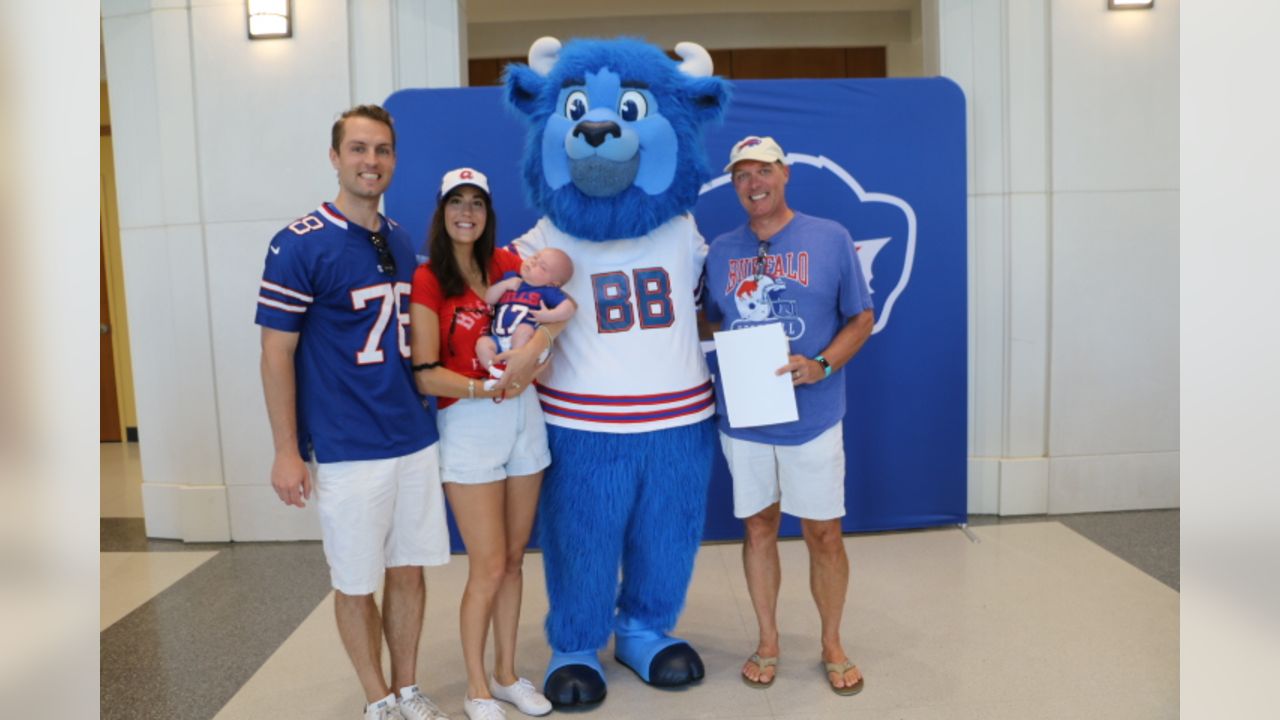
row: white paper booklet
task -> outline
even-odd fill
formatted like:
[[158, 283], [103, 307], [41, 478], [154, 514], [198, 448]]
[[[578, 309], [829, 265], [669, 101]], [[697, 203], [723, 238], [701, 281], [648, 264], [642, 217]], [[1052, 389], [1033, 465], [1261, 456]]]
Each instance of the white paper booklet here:
[[787, 363], [789, 355], [789, 343], [780, 323], [772, 323], [741, 329], [714, 333], [718, 362], [730, 427], [736, 428], [762, 426], [794, 421], [798, 419], [794, 388], [789, 374], [775, 375], [775, 371]]

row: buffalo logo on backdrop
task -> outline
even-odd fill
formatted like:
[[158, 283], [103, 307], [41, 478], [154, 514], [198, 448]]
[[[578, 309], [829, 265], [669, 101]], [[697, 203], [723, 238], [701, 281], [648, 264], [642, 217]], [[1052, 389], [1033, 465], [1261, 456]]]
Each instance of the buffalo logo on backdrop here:
[[[887, 327], [894, 305], [908, 286], [916, 249], [916, 212], [903, 198], [888, 193], [867, 191], [842, 165], [825, 156], [788, 152], [786, 157], [792, 173], [786, 196], [792, 209], [831, 219], [843, 225], [854, 239], [855, 252], [871, 290], [876, 309], [875, 334]], [[796, 316], [795, 303], [787, 297], [788, 283], [809, 284], [809, 254], [800, 252], [737, 259], [731, 262], [729, 285], [741, 318], [731, 323], [731, 330], [780, 321], [788, 337], [795, 340], [804, 334], [804, 321]], [[723, 186], [732, 189], [730, 174], [725, 173], [702, 185], [703, 202], [710, 201], [718, 210], [721, 203], [737, 203], [731, 192], [717, 193]], [[703, 227], [704, 234], [710, 239], [729, 228]], [[725, 209], [739, 224], [744, 220], [740, 210]], [[759, 139], [751, 138], [740, 144], [758, 143]]]
[[[655, 156], [705, 152], [712, 163], [705, 174], [640, 158], [615, 179], [631, 176], [638, 207], [669, 184], [681, 186], [681, 211], [692, 206], [699, 232], [708, 242], [747, 221], [728, 176], [717, 173], [735, 146], [758, 135], [773, 136], [789, 155], [788, 203], [796, 211], [837, 222], [849, 232], [875, 305], [875, 337], [853, 358], [845, 399], [860, 421], [845, 424], [847, 513], [841, 523], [844, 531], [921, 527], [965, 521], [967, 507], [969, 354], [968, 349], [966, 114], [964, 93], [946, 78], [893, 78], [889, 79], [743, 80], [733, 82], [734, 102], [719, 125], [706, 125], [705, 140], [672, 154], [669, 146]], [[614, 85], [617, 68], [584, 67], [571, 88], [560, 84], [546, 110], [582, 115], [577, 122], [615, 122], [619, 128], [588, 125], [578, 137], [566, 123], [557, 133], [532, 139], [534, 154], [558, 155], [547, 169], [522, 163], [527, 130], [517, 115], [503, 111], [503, 87], [400, 90], [386, 102], [398, 125], [397, 178], [386, 194], [387, 214], [425, 241], [434, 207], [420, 199], [433, 195], [443, 171], [470, 166], [488, 174], [502, 244], [537, 222], [556, 194], [578, 179], [608, 174], [606, 159], [621, 161], [628, 146], [654, 148], [670, 142], [663, 125], [681, 120], [650, 88]], [[736, 267], [729, 287], [743, 325], [777, 323], [793, 339], [815, 331], [796, 316], [798, 292], [820, 268], [815, 257], [777, 253], [758, 261], [753, 254]], [[638, 237], [646, 232], [643, 212], [564, 213], [580, 237]], [[733, 517], [728, 470], [718, 462], [711, 486], [705, 538], [741, 538], [741, 523]], [[608, 84], [610, 117], [591, 117], [593, 91]], [[782, 535], [799, 534], [798, 520], [783, 518]], [[482, 142], [439, 143], [439, 137], [485, 138]], [[713, 344], [707, 341], [708, 361], [716, 361]]]

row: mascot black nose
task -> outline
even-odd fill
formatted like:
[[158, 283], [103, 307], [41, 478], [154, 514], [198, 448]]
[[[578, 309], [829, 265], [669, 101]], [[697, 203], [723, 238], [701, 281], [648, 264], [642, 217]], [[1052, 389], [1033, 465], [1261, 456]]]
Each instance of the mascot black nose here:
[[605, 140], [607, 135], [611, 135], [616, 138], [621, 136], [621, 130], [617, 123], [611, 121], [605, 122], [585, 121], [578, 124], [573, 131], [573, 136], [582, 135], [592, 147], [599, 147]]

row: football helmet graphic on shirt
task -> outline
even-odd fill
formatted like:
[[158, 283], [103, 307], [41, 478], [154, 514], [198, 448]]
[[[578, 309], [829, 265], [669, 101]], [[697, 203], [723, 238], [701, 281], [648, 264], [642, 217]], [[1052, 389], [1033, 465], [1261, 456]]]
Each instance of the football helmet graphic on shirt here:
[[805, 325], [803, 319], [798, 316], [794, 300], [785, 299], [786, 285], [783, 280], [764, 275], [747, 277], [740, 282], [734, 292], [734, 301], [740, 317], [731, 323], [731, 329], [735, 329], [776, 322], [781, 322], [788, 338], [794, 339], [803, 335]]

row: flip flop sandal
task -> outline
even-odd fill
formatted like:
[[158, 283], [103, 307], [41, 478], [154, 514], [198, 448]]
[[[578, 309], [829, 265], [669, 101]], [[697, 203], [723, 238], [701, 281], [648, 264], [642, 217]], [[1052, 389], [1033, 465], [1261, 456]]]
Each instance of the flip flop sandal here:
[[855, 695], [862, 691], [864, 687], [864, 677], [860, 677], [857, 682], [850, 686], [838, 687], [831, 683], [830, 673], [835, 673], [842, 676], [847, 671], [856, 667], [855, 663], [851, 660], [846, 659], [843, 663], [823, 662], [823, 666], [827, 675], [827, 680], [833, 692], [842, 696], [850, 696]]
[[[763, 657], [756, 653], [751, 656], [747, 661], [756, 665], [762, 672], [769, 667], [776, 667], [779, 659], [777, 656], [771, 657]], [[776, 678], [776, 668], [775, 673], [766, 681], [752, 680], [745, 675], [741, 675], [743, 682], [750, 687], [761, 689], [767, 688], [771, 686]]]

